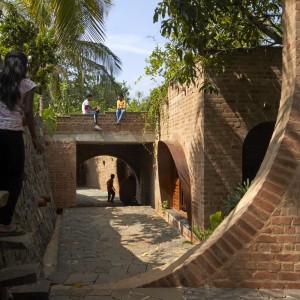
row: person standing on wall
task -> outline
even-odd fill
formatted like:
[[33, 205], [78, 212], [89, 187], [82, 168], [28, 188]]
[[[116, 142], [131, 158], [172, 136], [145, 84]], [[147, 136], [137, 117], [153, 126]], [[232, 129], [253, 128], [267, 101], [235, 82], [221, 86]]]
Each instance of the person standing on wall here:
[[122, 93], [119, 93], [117, 97], [117, 108], [116, 113], [117, 123], [115, 124], [119, 124], [122, 120], [124, 117], [126, 109], [126, 101]]
[[112, 202], [112, 204], [115, 196], [115, 189], [113, 185], [113, 183], [115, 176], [114, 174], [111, 174], [111, 176], [109, 180], [107, 182], [108, 199], [108, 202]]
[[0, 236], [12, 236], [25, 234], [25, 231], [18, 226], [11, 224], [14, 212], [22, 187], [22, 183], [24, 171], [25, 151], [23, 137], [23, 118], [30, 131], [33, 145], [37, 154], [42, 154], [44, 151], [44, 147], [39, 141], [36, 135], [33, 107], [34, 94], [37, 87], [35, 83], [26, 77], [28, 60], [26, 55], [20, 51], [11, 51], [5, 56], [4, 67], [0, 74], [0, 170], [0, 190], [8, 191], [8, 198], [6, 204], [0, 207]]
[[93, 119], [94, 127], [95, 130], [103, 130], [97, 125], [99, 109], [98, 107], [95, 109], [92, 108], [90, 103], [92, 96], [91, 94], [87, 94], [86, 98], [85, 99], [82, 104], [82, 113], [85, 114], [89, 114], [93, 115]]

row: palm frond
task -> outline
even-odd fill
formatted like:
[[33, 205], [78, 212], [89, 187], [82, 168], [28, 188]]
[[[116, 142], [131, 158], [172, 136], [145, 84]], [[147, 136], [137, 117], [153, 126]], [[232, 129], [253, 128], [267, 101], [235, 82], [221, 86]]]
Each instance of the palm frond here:
[[60, 44], [63, 44], [68, 47], [78, 47], [76, 40], [83, 36], [89, 36], [91, 40], [98, 43], [103, 42], [105, 38], [104, 27], [104, 15], [108, 10], [111, 4], [111, 0], [87, 0], [83, 1], [73, 0], [21, 0], [28, 5], [30, 12], [39, 24], [43, 26], [49, 15], [49, 7], [52, 12], [50, 21], [55, 30], [57, 39]]
[[82, 62], [86, 68], [90, 66], [96, 68], [100, 66], [104, 66], [110, 75], [114, 74], [114, 75], [118, 73], [121, 69], [122, 64], [120, 59], [107, 47], [104, 44], [85, 41], [80, 41]]

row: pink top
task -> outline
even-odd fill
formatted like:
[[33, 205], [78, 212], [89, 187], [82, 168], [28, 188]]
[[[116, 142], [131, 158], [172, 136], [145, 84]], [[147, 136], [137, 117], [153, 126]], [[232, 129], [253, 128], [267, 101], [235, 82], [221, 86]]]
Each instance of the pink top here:
[[10, 111], [5, 104], [1, 100], [0, 103], [0, 129], [18, 131], [23, 131], [23, 122], [22, 122], [25, 105], [24, 100], [26, 93], [31, 90], [36, 88], [36, 84], [28, 78], [24, 78], [21, 82], [19, 87], [21, 95], [21, 96], [20, 100], [16, 103], [14, 111]]

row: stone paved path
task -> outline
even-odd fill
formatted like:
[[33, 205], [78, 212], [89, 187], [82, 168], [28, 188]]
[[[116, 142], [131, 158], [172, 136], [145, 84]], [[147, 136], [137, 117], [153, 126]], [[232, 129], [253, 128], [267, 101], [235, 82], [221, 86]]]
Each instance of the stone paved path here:
[[300, 299], [300, 290], [263, 290], [239, 289], [177, 288], [159, 288], [117, 289], [100, 289], [97, 285], [143, 273], [158, 266], [174, 261], [187, 251], [193, 247], [171, 227], [150, 207], [138, 206], [126, 207], [116, 198], [116, 203], [107, 207], [106, 193], [97, 190], [81, 189], [78, 193], [78, 207], [65, 209], [59, 225], [60, 233], [56, 238], [59, 242], [58, 246], [57, 256], [56, 266], [48, 275], [52, 283], [50, 300], [106, 300], [110, 299], [125, 300], [179, 300], [184, 299], [188, 300], [209, 299], [216, 300], [228, 299], [232, 300], [239, 299]]

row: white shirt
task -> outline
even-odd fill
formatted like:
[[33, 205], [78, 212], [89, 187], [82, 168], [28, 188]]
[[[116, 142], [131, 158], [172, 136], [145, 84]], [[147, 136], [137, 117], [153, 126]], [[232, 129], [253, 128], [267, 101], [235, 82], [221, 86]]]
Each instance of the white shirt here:
[[0, 101], [0, 129], [18, 131], [23, 131], [23, 117], [25, 106], [24, 100], [25, 98], [26, 93], [31, 90], [36, 88], [37, 85], [34, 82], [27, 78], [24, 78], [20, 83], [19, 89], [21, 94], [21, 97], [17, 102], [15, 106], [14, 110], [10, 111], [4, 102]]
[[85, 99], [82, 104], [82, 113], [85, 114], [86, 114], [87, 111], [90, 107], [90, 102], [86, 99]]

